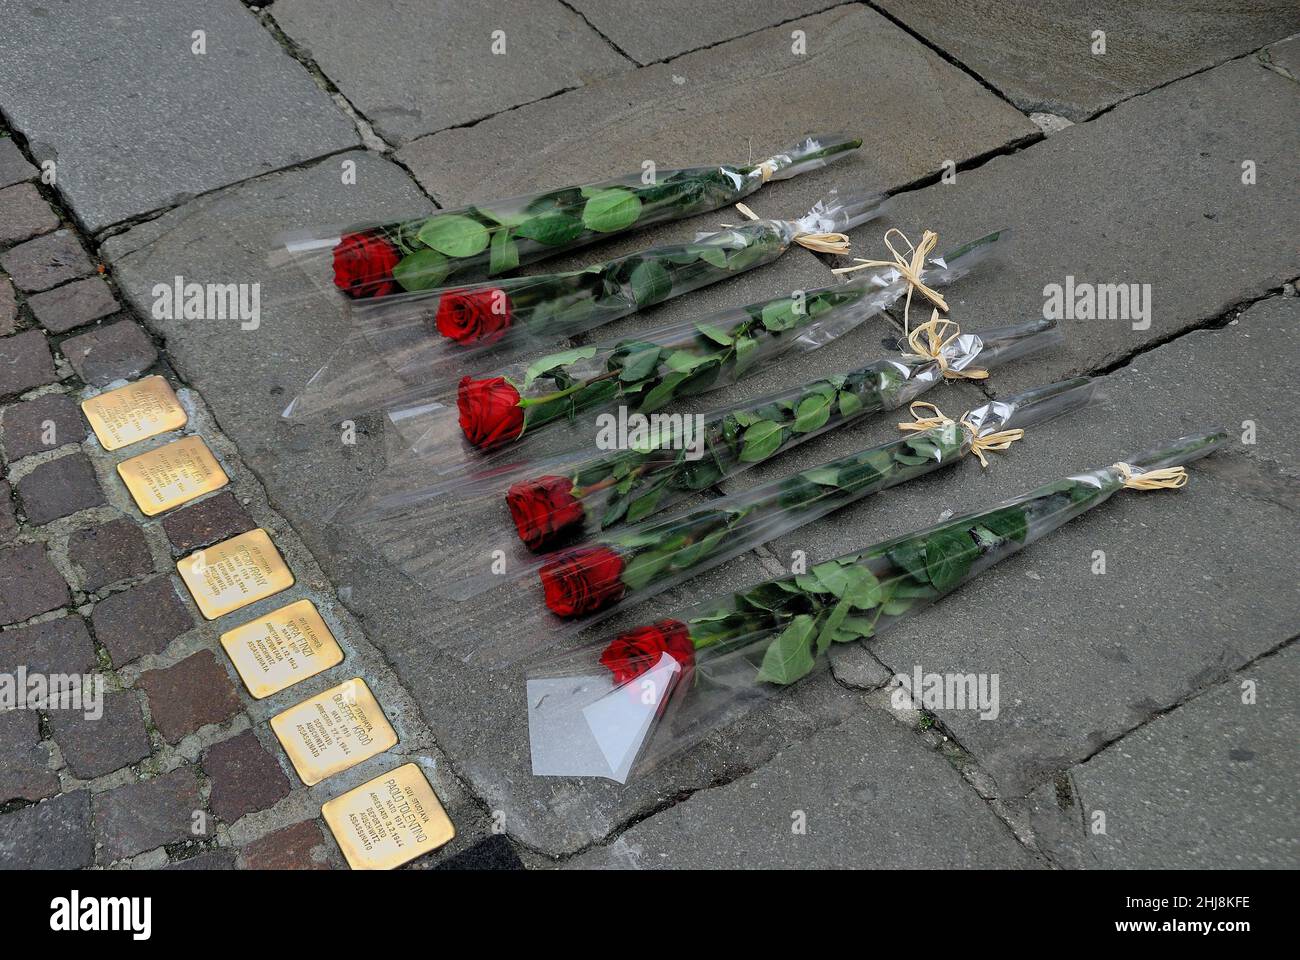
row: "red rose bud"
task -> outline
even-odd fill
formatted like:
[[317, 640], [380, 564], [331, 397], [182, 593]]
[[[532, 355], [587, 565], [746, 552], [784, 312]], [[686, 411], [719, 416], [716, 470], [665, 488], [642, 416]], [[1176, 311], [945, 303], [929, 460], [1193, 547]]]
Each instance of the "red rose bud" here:
[[670, 655], [687, 671], [693, 666], [695, 649], [686, 624], [676, 620], [667, 619], [618, 635], [600, 657], [600, 663], [613, 673], [616, 684], [623, 684], [646, 672], [657, 664], [665, 652]]
[[442, 335], [460, 344], [491, 344], [500, 339], [512, 323], [510, 304], [507, 294], [496, 288], [446, 292], [440, 297], [435, 319], [436, 330]]
[[342, 237], [333, 250], [334, 284], [352, 298], [381, 297], [394, 293], [398, 288], [393, 276], [393, 270], [401, 258], [395, 247], [378, 234], [355, 233]]
[[486, 449], [514, 440], [522, 433], [524, 424], [524, 409], [519, 405], [520, 395], [503, 377], [480, 380], [463, 377], [459, 384], [458, 393], [459, 423], [466, 437], [473, 446]]
[[530, 550], [538, 552], [555, 544], [580, 526], [584, 518], [583, 505], [572, 495], [572, 482], [566, 477], [544, 476], [532, 480], [522, 481], [511, 486], [506, 494], [506, 500], [520, 538]]
[[620, 579], [624, 562], [619, 554], [603, 546], [592, 546], [569, 549], [543, 566], [539, 572], [545, 595], [545, 602], [552, 612], [563, 617], [574, 617], [597, 611], [618, 601], [624, 593], [624, 585]]

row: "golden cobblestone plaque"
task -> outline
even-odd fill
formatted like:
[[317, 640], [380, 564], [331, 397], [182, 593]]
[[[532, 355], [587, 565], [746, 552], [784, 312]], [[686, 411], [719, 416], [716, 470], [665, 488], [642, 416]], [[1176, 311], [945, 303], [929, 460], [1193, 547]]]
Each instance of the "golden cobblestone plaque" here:
[[259, 699], [270, 696], [342, 662], [344, 653], [312, 602], [305, 599], [287, 605], [221, 635], [222, 645], [252, 696]]
[[286, 589], [294, 583], [294, 576], [264, 529], [259, 528], [196, 552], [180, 560], [177, 565], [178, 571], [204, 617], [211, 620], [251, 604]]
[[81, 407], [104, 450], [113, 451], [137, 442], [184, 426], [187, 421], [187, 415], [171, 387], [163, 377], [155, 375], [82, 401]]
[[322, 805], [322, 814], [352, 869], [386, 870], [394, 868], [446, 844], [455, 837], [455, 829], [417, 763], [408, 763]]
[[222, 487], [229, 482], [226, 474], [202, 438], [195, 436], [187, 436], [126, 460], [117, 465], [118, 472], [141, 511], [145, 516], [154, 516]]
[[396, 734], [364, 680], [354, 678], [285, 710], [271, 719], [271, 726], [304, 783], [310, 786], [351, 767], [390, 748], [398, 742]]

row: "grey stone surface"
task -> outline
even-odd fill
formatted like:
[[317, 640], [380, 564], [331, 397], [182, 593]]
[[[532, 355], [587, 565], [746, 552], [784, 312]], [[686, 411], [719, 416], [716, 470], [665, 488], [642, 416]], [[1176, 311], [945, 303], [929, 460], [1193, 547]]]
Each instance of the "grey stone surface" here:
[[[940, 169], [946, 159], [962, 161], [1039, 133], [1033, 123], [879, 15], [858, 5], [850, 5], [611, 79], [473, 125], [422, 138], [399, 151], [399, 157], [440, 203], [454, 205], [638, 171], [647, 159], [662, 169], [708, 163], [757, 161], [811, 133], [861, 134], [866, 142], [858, 154], [817, 172], [767, 187], [749, 202], [759, 214], [797, 216], [831, 186], [857, 191], [894, 189]], [[801, 57], [790, 54], [789, 30], [802, 28], [810, 35], [809, 53]], [[917, 116], [928, 117], [938, 122], [917, 123]]]
[[2, 136], [0, 140], [0, 187], [5, 187], [34, 178], [38, 171], [25, 158], [17, 146], [9, 136]]
[[149, 653], [159, 653], [176, 637], [190, 629], [194, 624], [193, 617], [180, 599], [171, 576], [162, 576], [111, 596], [99, 602], [92, 611], [92, 621], [98, 641], [106, 648], [115, 666], [120, 666]]
[[716, 789], [702, 792], [630, 828], [611, 844], [596, 848], [571, 862], [575, 867], [677, 869], [765, 867], [807, 869], [886, 869], [1031, 868], [1037, 864], [943, 756], [926, 748], [916, 736], [883, 713], [872, 710], [823, 731], [777, 755], [762, 768]]
[[7, 277], [0, 277], [0, 336], [7, 336], [15, 331], [17, 326], [17, 305], [16, 298], [12, 284]]
[[1289, 78], [1300, 82], [1300, 39], [1290, 39], [1270, 46], [1261, 51], [1258, 56], [1262, 62], [1281, 72]]
[[182, 556], [252, 529], [257, 525], [229, 491], [223, 492], [170, 513], [163, 519], [162, 525], [175, 555]]
[[54, 737], [73, 774], [84, 780], [108, 774], [150, 756], [151, 749], [137, 692], [124, 690], [104, 694], [102, 717], [90, 719], [81, 712], [66, 710], [53, 710], [48, 713]]
[[87, 457], [78, 451], [38, 465], [17, 482], [16, 488], [28, 522], [39, 525], [103, 504], [105, 500], [92, 465]]
[[88, 278], [29, 297], [29, 305], [38, 322], [52, 333], [62, 333], [89, 322], [109, 315], [117, 311], [118, 305], [108, 284], [98, 278]]
[[6, 814], [0, 832], [0, 870], [36, 869], [65, 870], [87, 867], [93, 862], [95, 847], [91, 818], [90, 791], [78, 790]]
[[34, 801], [52, 796], [59, 791], [59, 779], [57, 773], [50, 769], [49, 752], [41, 742], [40, 716], [36, 709], [7, 709], [0, 712], [0, 804], [17, 799]]
[[209, 802], [214, 813], [227, 823], [233, 823], [245, 814], [268, 808], [289, 794], [291, 784], [277, 761], [261, 744], [252, 730], [210, 747], [203, 760], [203, 769], [211, 784]]
[[17, 533], [18, 527], [13, 499], [11, 486], [7, 480], [0, 480], [0, 544], [8, 541]]
[[[639, 63], [647, 64], [713, 45], [834, 6], [833, 0], [772, 0], [703, 4], [682, 0], [660, 0], [652, 4], [628, 4], [610, 0], [576, 0], [572, 4], [593, 26]], [[817, 42], [816, 37], [808, 37], [809, 47]], [[787, 36], [787, 49], [794, 42]]]
[[[78, 406], [67, 396], [60, 394], [47, 394], [0, 409], [0, 439], [6, 459], [13, 461], [33, 454], [47, 451], [68, 443], [79, 443], [87, 436], [88, 426]], [[45, 442], [47, 438], [53, 441], [50, 445]]]
[[[989, 382], [999, 393], [1115, 364], [1132, 353], [1218, 317], [1233, 306], [1300, 276], [1300, 260], [1285, 224], [1300, 218], [1300, 202], [1291, 186], [1292, 159], [1300, 149], [1300, 129], [1277, 121], [1300, 107], [1300, 86], [1248, 60], [1227, 64], [1129, 102], [1090, 123], [1075, 126], [1014, 155], [995, 158], [978, 169], [957, 174], [955, 185], [939, 184], [898, 197], [886, 223], [914, 237], [927, 227], [952, 240], [1010, 227], [1003, 262], [961, 282], [967, 305], [949, 315], [975, 328], [1043, 317], [1048, 284], [1150, 284], [1150, 327], [1135, 331], [1132, 319], [1063, 319], [1066, 347], [1050, 356], [1013, 364]], [[1242, 184], [1243, 142], [1257, 167], [1258, 183]], [[880, 236], [870, 225], [855, 232], [855, 238]]]
[[[632, 67], [575, 13], [557, 0], [532, 0], [523, 4], [502, 0], [480, 0], [472, 5], [448, 0], [374, 0], [360, 16], [347, 0], [281, 0], [269, 11], [286, 34], [304, 49], [347, 98], [389, 141], [400, 142], [484, 117]], [[493, 54], [494, 31], [505, 32], [505, 53]], [[339, 22], [348, 22], [348, 30], [337, 30]]]
[[[1025, 111], [1046, 111], [1080, 121], [1119, 101], [1248, 52], [1300, 30], [1300, 11], [1285, 0], [1236, 0], [1208, 5], [1189, 5], [1173, 0], [1135, 4], [1112, 0], [1084, 5], [1058, 0], [1028, 4], [1008, 4], [985, 0], [971, 4], [947, 0], [882, 0], [878, 5], [975, 72]], [[1105, 54], [1093, 54], [1094, 32], [1105, 31]]]
[[9, 275], [18, 288], [28, 293], [43, 291], [70, 280], [94, 273], [94, 266], [71, 230], [58, 230], [21, 244], [0, 255], [0, 265]]
[[57, 378], [49, 346], [40, 330], [29, 330], [0, 340], [0, 396], [17, 395], [35, 387], [54, 382]]
[[141, 528], [129, 519], [120, 518], [95, 526], [76, 531], [69, 536], [67, 547], [69, 560], [79, 574], [81, 588], [88, 592], [93, 592], [118, 581], [133, 579], [154, 572], [153, 559]]
[[[351, 146], [359, 141], [354, 127], [307, 74], [237, 0], [181, 0], [161, 6], [142, 0], [125, 0], [109, 14], [88, 5], [71, 5], [54, 18], [38, 6], [13, 7], [0, 43], [0, 102], [13, 125], [37, 145], [36, 158], [57, 157], [59, 189], [67, 196], [77, 217], [92, 231], [230, 183]], [[206, 54], [192, 53], [194, 30], [206, 32]], [[66, 50], [96, 49], [94, 57], [66, 56]]]
[[41, 543], [28, 543], [0, 549], [0, 625], [18, 623], [67, 604], [71, 599], [66, 582], [51, 562]]
[[[1295, 744], [1300, 728], [1294, 693], [1300, 680], [1300, 650], [1294, 645], [1255, 662], [1206, 693], [1178, 706], [1069, 771], [1068, 791], [1058, 791], [1056, 804], [1037, 796], [1030, 799], [1038, 841], [1056, 861], [1066, 865], [1126, 869], [1295, 869], [1300, 863], [1300, 843], [1294, 830]], [[1090, 828], [1098, 811], [1105, 814], [1105, 833]]]
[[190, 838], [193, 813], [203, 807], [194, 767], [185, 766], [149, 780], [133, 783], [95, 795], [93, 799], [95, 830], [98, 837], [100, 863], [109, 863], [126, 856], [131, 856], [165, 844]]
[[61, 351], [78, 375], [89, 384], [101, 386], [116, 380], [134, 378], [151, 367], [157, 358], [157, 350], [149, 338], [137, 324], [128, 319], [102, 326], [98, 326], [65, 340], [61, 345]]
[[6, 245], [20, 242], [55, 229], [59, 224], [59, 218], [32, 184], [21, 184], [0, 189], [0, 244]]
[[72, 615], [0, 632], [0, 671], [12, 673], [20, 666], [25, 666], [29, 673], [88, 673], [96, 664], [95, 648], [84, 621], [78, 616]]
[[140, 676], [139, 685], [148, 693], [151, 719], [161, 736], [171, 744], [204, 726], [228, 720], [241, 709], [241, 701], [226, 671], [211, 650], [203, 649], [170, 666], [147, 671]]
[[[935, 607], [895, 626], [871, 643], [871, 650], [894, 671], [999, 673], [1002, 703], [1000, 717], [984, 722], [968, 711], [938, 710], [947, 727], [996, 781], [1000, 796], [1020, 796], [1110, 740], [1289, 637], [1300, 622], [1300, 603], [1290, 579], [1300, 557], [1293, 534], [1300, 491], [1294, 472], [1294, 444], [1285, 411], [1286, 382], [1259, 379], [1259, 369], [1273, 361], [1279, 329], [1293, 329], [1300, 301], [1279, 299], [1255, 306], [1235, 327], [1190, 335], [1139, 358], [1102, 382], [1106, 406], [1041, 425], [984, 471], [972, 461], [887, 492], [778, 539], [771, 550], [783, 559], [799, 548], [815, 562], [936, 522], [944, 512], [979, 509], [1078, 469], [1107, 464], [1176, 437], [1220, 424], [1231, 431], [1224, 452], [1191, 466], [1192, 484], [1179, 494], [1125, 492], [982, 576]], [[1257, 419], [1261, 442], [1244, 446], [1240, 422]], [[1215, 378], [1188, 375], [1206, 357], [1216, 358]], [[1105, 550], [1107, 574], [1092, 574], [1093, 550]]]

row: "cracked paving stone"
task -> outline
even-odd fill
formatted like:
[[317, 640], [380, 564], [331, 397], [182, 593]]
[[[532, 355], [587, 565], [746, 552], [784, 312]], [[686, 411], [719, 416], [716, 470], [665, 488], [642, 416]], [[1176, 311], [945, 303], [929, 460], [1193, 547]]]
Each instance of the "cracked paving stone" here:
[[0, 632], [0, 672], [14, 673], [20, 665], [30, 673], [55, 674], [83, 674], [91, 672], [97, 664], [95, 648], [84, 621], [78, 616], [72, 615]]
[[238, 694], [225, 669], [210, 650], [202, 650], [169, 667], [147, 671], [141, 675], [137, 684], [149, 694], [150, 712], [154, 725], [167, 742], [175, 743], [204, 726], [224, 722], [236, 714], [242, 707]]
[[223, 491], [217, 495], [182, 508], [167, 515], [161, 522], [175, 555], [182, 556], [253, 529], [257, 525], [244, 508], [229, 491]]
[[913, 731], [873, 709], [830, 728], [778, 754], [760, 769], [721, 787], [700, 792], [632, 826], [614, 841], [568, 861], [572, 867], [674, 869], [759, 866], [794, 869], [884, 869], [1033, 868], [1037, 863], [942, 755], [926, 747]]
[[0, 544], [9, 540], [18, 532], [18, 525], [16, 519], [11, 487], [7, 480], [0, 480]]
[[[608, 46], [581, 18], [556, 0], [535, 0], [524, 5], [503, 0], [481, 0], [473, 4], [441, 2], [432, 5], [414, 0], [372, 0], [365, 17], [353, 17], [349, 0], [279, 0], [269, 12], [287, 35], [310, 51], [310, 57], [381, 134], [395, 143], [477, 119], [630, 69], [631, 65]], [[493, 33], [500, 28], [506, 32], [506, 54], [492, 55]], [[348, 21], [350, 29], [341, 32], [331, 25]]]
[[[92, 5], [72, 4], [52, 18], [35, 5], [8, 10], [5, 31], [0, 37], [0, 89], [5, 89], [5, 115], [15, 129], [59, 159], [58, 185], [81, 221], [92, 231], [229, 184], [352, 146], [359, 142], [355, 127], [311, 77], [237, 0], [177, 0], [161, 5], [145, 0], [120, 0], [108, 18]], [[191, 35], [197, 24], [205, 30], [206, 53], [195, 55]], [[158, 147], [159, 117], [167, 118], [166, 149]], [[95, 49], [94, 57], [67, 57], [64, 51]]]
[[7, 277], [0, 276], [0, 337], [8, 336], [16, 330], [17, 324], [17, 305], [16, 298], [12, 284]]
[[40, 464], [17, 481], [16, 489], [28, 522], [35, 525], [44, 524], [106, 503], [93, 466], [85, 454], [77, 452]]
[[59, 217], [33, 185], [27, 183], [0, 189], [0, 245], [14, 244], [56, 229], [60, 222]]
[[119, 306], [108, 284], [99, 277], [90, 277], [29, 297], [28, 304], [39, 323], [52, 333], [62, 333], [117, 312]]
[[80, 575], [81, 588], [87, 592], [94, 592], [117, 581], [136, 578], [154, 572], [153, 559], [141, 528], [130, 520], [122, 518], [74, 532], [68, 538], [68, 557]]
[[0, 397], [19, 394], [36, 387], [54, 382], [58, 379], [48, 345], [42, 332], [38, 330], [30, 330], [0, 339]]
[[274, 756], [265, 749], [252, 731], [245, 732], [210, 747], [203, 758], [202, 767], [211, 784], [209, 803], [213, 812], [226, 823], [233, 823], [246, 814], [269, 808], [289, 794], [291, 785]]
[[79, 443], [88, 437], [89, 428], [76, 403], [68, 396], [61, 394], [46, 394], [27, 401], [11, 405], [0, 411], [0, 438], [6, 458], [10, 461], [53, 449], [64, 444]]
[[12, 138], [4, 136], [0, 138], [0, 187], [6, 187], [35, 178], [38, 172], [36, 168], [26, 160]]
[[145, 332], [132, 321], [124, 320], [113, 324], [97, 327], [66, 340], [61, 345], [62, 353], [80, 377], [89, 384], [101, 386], [118, 379], [133, 379], [153, 365], [157, 358], [157, 350]]
[[162, 576], [101, 600], [93, 609], [91, 618], [96, 637], [109, 653], [115, 667], [120, 667], [144, 655], [161, 653], [172, 640], [194, 627], [193, 617], [178, 595], [176, 585], [170, 576]]
[[95, 829], [99, 842], [99, 861], [105, 863], [135, 855], [171, 842], [192, 839], [191, 828], [194, 812], [203, 809], [194, 767], [183, 766], [153, 779], [126, 785], [94, 795], [93, 802]]
[[85, 868], [92, 864], [95, 853], [90, 794], [88, 790], [77, 790], [3, 815], [4, 830], [0, 830], [0, 870], [65, 870]]
[[218, 851], [209, 853], [202, 853], [184, 860], [177, 861], [167, 865], [164, 869], [171, 870], [234, 870], [236, 854], [232, 851]]
[[239, 865], [244, 869], [261, 870], [318, 870], [330, 868], [330, 855], [334, 845], [325, 837], [318, 820], [306, 820], [278, 830], [246, 845], [241, 852]]
[[[1024, 111], [1047, 111], [1079, 122], [1117, 102], [1246, 53], [1300, 31], [1300, 10], [1288, 0], [1229, 0], [1209, 5], [1188, 5], [1177, 0], [1162, 0], [1136, 5], [1119, 0], [1103, 0], [1084, 5], [1058, 0], [1028, 4], [1006, 4], [984, 0], [957, 10], [951, 0], [880, 0], [878, 5], [998, 89]], [[1094, 52], [1096, 30], [1105, 32], [1105, 53]]]
[[71, 601], [68, 586], [62, 576], [50, 561], [41, 543], [29, 543], [0, 549], [0, 625], [14, 624], [66, 605]]
[[0, 264], [18, 288], [28, 293], [44, 291], [65, 282], [87, 276], [95, 272], [95, 267], [78, 241], [74, 233], [68, 230], [58, 230], [16, 246], [0, 256]]
[[104, 694], [102, 717], [86, 718], [84, 711], [68, 710], [49, 710], [49, 719], [54, 738], [74, 775], [85, 780], [99, 777], [139, 762], [150, 755], [151, 748], [138, 696], [133, 690], [123, 690]]
[[36, 801], [52, 796], [60, 791], [59, 777], [49, 766], [49, 752], [41, 742], [39, 713], [34, 709], [8, 709], [0, 712], [0, 804], [17, 799]]

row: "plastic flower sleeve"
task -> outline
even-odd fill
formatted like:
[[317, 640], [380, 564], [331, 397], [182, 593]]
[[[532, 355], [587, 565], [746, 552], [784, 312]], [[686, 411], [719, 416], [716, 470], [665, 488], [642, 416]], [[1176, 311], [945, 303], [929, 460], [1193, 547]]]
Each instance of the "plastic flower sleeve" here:
[[[411, 449], [435, 470], [454, 470], [469, 462], [478, 465], [524, 456], [524, 448], [536, 448], [538, 437], [561, 427], [590, 435], [590, 419], [577, 420], [578, 415], [621, 406], [629, 413], [649, 414], [687, 398], [725, 387], [767, 368], [791, 354], [817, 349], [856, 328], [867, 318], [896, 302], [907, 289], [895, 270], [883, 270], [847, 283], [805, 291], [715, 313], [698, 320], [670, 324], [633, 338], [561, 351], [461, 381], [454, 406], [448, 397], [433, 409], [421, 398], [407, 407], [389, 407], [392, 420], [404, 419], [408, 410], [421, 410], [425, 431]], [[1000, 234], [993, 233], [932, 259], [923, 274], [928, 285], [943, 286], [965, 275], [997, 247]], [[486, 401], [499, 393], [510, 402], [498, 405]]]
[[281, 237], [273, 261], [294, 261], [321, 283], [357, 301], [388, 299], [438, 286], [504, 276], [521, 266], [598, 241], [652, 225], [705, 213], [746, 198], [770, 180], [783, 180], [824, 166], [861, 146], [861, 140], [837, 135], [813, 136], [756, 164], [707, 166], [638, 173], [599, 182], [559, 188], [530, 195], [482, 203], [407, 220], [292, 232]]
[[533, 771], [535, 775], [602, 776], [619, 782], [738, 720], [752, 708], [821, 667], [830, 644], [866, 640], [932, 604], [992, 566], [1123, 490], [1177, 485], [1187, 479], [1167, 475], [1167, 469], [1208, 455], [1224, 441], [1221, 433], [1184, 438], [1130, 460], [1067, 476], [986, 510], [966, 514], [814, 566], [805, 574], [760, 583], [727, 597], [581, 647], [529, 671], [526, 689]]
[[382, 308], [355, 313], [350, 338], [283, 413], [293, 420], [378, 410], [407, 395], [413, 382], [433, 396], [448, 392], [462, 376], [481, 373], [518, 357], [777, 259], [796, 241], [807, 244], [824, 235], [842, 233], [881, 214], [885, 202], [879, 195], [852, 197], [832, 195], [797, 220], [758, 220], [700, 236], [690, 242], [655, 247], [588, 266], [582, 270], [504, 279], [494, 282], [432, 289]]

